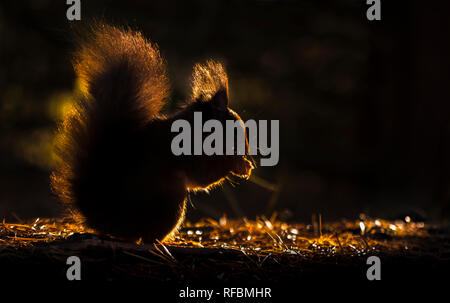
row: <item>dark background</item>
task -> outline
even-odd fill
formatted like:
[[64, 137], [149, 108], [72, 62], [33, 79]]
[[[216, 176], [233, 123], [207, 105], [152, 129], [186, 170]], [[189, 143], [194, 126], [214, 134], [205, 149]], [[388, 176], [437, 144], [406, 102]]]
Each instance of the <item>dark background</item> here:
[[230, 217], [241, 216], [270, 215], [277, 210], [282, 219], [308, 221], [313, 213], [321, 213], [325, 221], [342, 217], [353, 218], [362, 212], [375, 216], [398, 218], [408, 215], [418, 219], [438, 220], [450, 218], [450, 139], [449, 114], [450, 28], [447, 21], [450, 5], [443, 1], [382, 1], [382, 21], [366, 20], [366, 0], [240, 1], [82, 1], [82, 21], [69, 22], [66, 18], [66, 1], [32, 0], [26, 1], [3, 1], [0, 5], [0, 218], [8, 219], [59, 216], [61, 209], [49, 190], [49, 174], [54, 163], [52, 144], [55, 127], [76, 89], [76, 79], [70, 63], [70, 53], [73, 49], [73, 26], [97, 19], [120, 25], [128, 25], [141, 31], [159, 45], [168, 62], [173, 86], [174, 105], [188, 96], [188, 80], [194, 63], [211, 57], [224, 60], [230, 77], [231, 105], [244, 119], [278, 119], [280, 123], [280, 163], [274, 167], [260, 167], [253, 173], [257, 178], [234, 187], [228, 185], [211, 193], [190, 196], [195, 209], [189, 209], [188, 218], [194, 220], [204, 216], [217, 218], [225, 213]]

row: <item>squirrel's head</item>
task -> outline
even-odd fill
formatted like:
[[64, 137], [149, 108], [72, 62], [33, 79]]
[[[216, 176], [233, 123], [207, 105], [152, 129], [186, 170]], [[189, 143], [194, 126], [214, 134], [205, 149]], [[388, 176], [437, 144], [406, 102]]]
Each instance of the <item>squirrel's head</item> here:
[[[219, 121], [222, 127], [223, 135], [222, 139], [223, 147], [223, 155], [212, 155], [192, 156], [192, 169], [188, 176], [190, 189], [206, 188], [221, 181], [230, 174], [245, 178], [249, 178], [254, 167], [248, 158], [249, 152], [247, 133], [243, 122], [240, 116], [229, 107], [228, 80], [227, 76], [223, 68], [222, 64], [214, 61], [209, 61], [204, 65], [197, 64], [194, 68], [192, 84], [192, 100], [189, 106], [189, 113], [201, 112], [203, 124], [209, 120], [214, 120]], [[226, 137], [227, 121], [233, 121], [234, 142], [229, 142]], [[244, 144], [244, 153], [239, 152], [238, 146]], [[203, 141], [210, 133], [203, 132]], [[240, 133], [243, 134], [243, 138], [236, 134]], [[237, 142], [243, 139], [244, 142]], [[229, 145], [233, 144], [233, 148]]]

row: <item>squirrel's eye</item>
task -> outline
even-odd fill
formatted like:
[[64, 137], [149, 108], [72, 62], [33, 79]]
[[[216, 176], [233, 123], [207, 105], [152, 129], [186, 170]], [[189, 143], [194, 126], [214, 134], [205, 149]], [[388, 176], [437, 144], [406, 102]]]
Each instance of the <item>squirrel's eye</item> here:
[[226, 110], [227, 109], [219, 106], [217, 106], [213, 105], [213, 110], [217, 112], [224, 113]]

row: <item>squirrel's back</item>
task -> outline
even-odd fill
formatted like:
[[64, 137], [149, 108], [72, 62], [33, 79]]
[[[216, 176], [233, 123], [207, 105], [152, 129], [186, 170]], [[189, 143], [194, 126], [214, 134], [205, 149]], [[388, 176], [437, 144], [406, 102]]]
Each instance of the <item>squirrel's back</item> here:
[[[164, 176], [159, 176], [165, 169], [160, 159], [151, 159], [157, 157], [161, 142], [147, 142], [143, 135], [148, 124], [158, 118], [169, 92], [169, 84], [166, 74], [166, 67], [157, 47], [147, 40], [139, 33], [102, 24], [97, 24], [80, 40], [79, 48], [74, 57], [74, 69], [81, 83], [82, 93], [76, 100], [73, 111], [60, 126], [58, 140], [57, 153], [61, 161], [58, 168], [52, 175], [52, 188], [62, 201], [66, 203], [73, 212], [79, 212], [87, 225], [103, 233], [111, 234], [134, 240], [145, 235], [136, 234], [136, 230], [146, 230], [148, 224], [152, 224], [152, 237], [159, 238], [170, 231], [184, 211], [185, 190], [181, 185], [177, 186], [177, 178], [167, 171]], [[154, 185], [154, 178], [166, 181], [167, 188], [161, 188], [161, 183]]]

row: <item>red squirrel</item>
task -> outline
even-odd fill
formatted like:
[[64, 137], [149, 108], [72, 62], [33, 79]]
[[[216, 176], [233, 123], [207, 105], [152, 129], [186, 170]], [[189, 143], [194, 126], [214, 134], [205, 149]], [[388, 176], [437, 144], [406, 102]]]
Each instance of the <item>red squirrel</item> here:
[[128, 241], [142, 240], [147, 243], [166, 239], [176, 231], [182, 223], [186, 212], [186, 200], [188, 192], [205, 189], [220, 183], [231, 174], [249, 178], [253, 167], [248, 158], [248, 142], [246, 137], [246, 155], [188, 155], [174, 156], [170, 149], [171, 141], [175, 134], [171, 132], [171, 123], [177, 119], [184, 119], [193, 123], [194, 112], [201, 112], [204, 120], [215, 119], [221, 121], [242, 119], [228, 107], [228, 77], [221, 63], [213, 61], [195, 65], [192, 77], [192, 97], [181, 109], [169, 114], [163, 114], [162, 110], [169, 95], [169, 82], [164, 61], [157, 46], [144, 38], [140, 32], [97, 23], [82, 38], [73, 60], [74, 69], [81, 82], [82, 93], [76, 98], [73, 110], [60, 124], [58, 130], [57, 154], [60, 160], [57, 168], [51, 174], [51, 184], [54, 192], [64, 204], [81, 218], [86, 226], [101, 234], [108, 235]]

